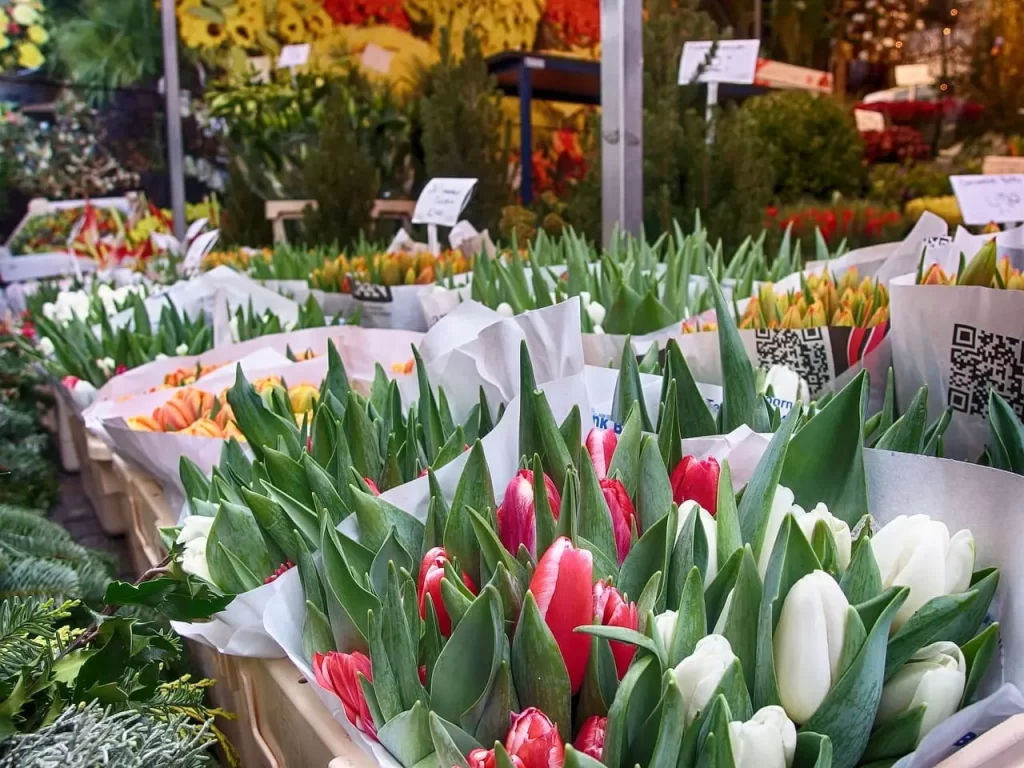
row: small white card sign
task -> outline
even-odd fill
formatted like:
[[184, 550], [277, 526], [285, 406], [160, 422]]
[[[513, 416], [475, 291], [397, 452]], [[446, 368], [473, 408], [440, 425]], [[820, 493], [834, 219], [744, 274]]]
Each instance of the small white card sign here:
[[413, 223], [452, 227], [457, 223], [460, 214], [467, 204], [473, 189], [477, 182], [477, 178], [435, 178], [427, 183], [418, 199], [412, 218]]
[[[759, 40], [724, 40], [718, 41], [714, 56], [697, 81], [705, 83], [721, 83], [752, 84], [754, 80], [760, 44]], [[693, 81], [715, 43], [711, 41], [696, 41], [685, 43], [680, 63], [678, 83], [683, 86]]]
[[362, 67], [375, 72], [386, 75], [389, 73], [394, 54], [390, 51], [373, 43], [368, 43], [364, 49], [361, 60]]
[[990, 222], [1003, 223], [1024, 221], [1024, 174], [1004, 174], [1002, 175], [971, 175], [951, 176], [950, 180], [965, 223], [973, 225], [984, 225]]
[[854, 115], [858, 132], [881, 132], [885, 130], [885, 123], [884, 116], [879, 112], [872, 110], [854, 109]]
[[277, 65], [278, 68], [285, 68], [296, 67], [305, 65], [308, 61], [311, 50], [311, 45], [307, 43], [305, 44], [297, 44], [287, 45], [282, 48], [278, 58]]

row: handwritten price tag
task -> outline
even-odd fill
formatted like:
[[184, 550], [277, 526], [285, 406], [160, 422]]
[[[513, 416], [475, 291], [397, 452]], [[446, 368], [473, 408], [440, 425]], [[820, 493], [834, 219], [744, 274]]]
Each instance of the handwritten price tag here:
[[965, 223], [973, 225], [982, 225], [990, 222], [1003, 223], [1024, 221], [1024, 174], [1004, 174], [1002, 175], [973, 175], [951, 176], [950, 179]]
[[[724, 40], [718, 42], [714, 56], [697, 80], [704, 83], [715, 82], [722, 83], [753, 84], [760, 45], [759, 40]], [[712, 41], [696, 41], [685, 43], [680, 63], [678, 83], [682, 85], [691, 83], [706, 60], [713, 46]]]
[[413, 223], [452, 227], [457, 223], [459, 216], [466, 205], [477, 182], [476, 178], [434, 178], [426, 185], [417, 202], [412, 219]]
[[282, 48], [277, 63], [278, 68], [286, 68], [302, 66], [308, 62], [311, 46], [308, 44], [299, 44], [287, 45]]

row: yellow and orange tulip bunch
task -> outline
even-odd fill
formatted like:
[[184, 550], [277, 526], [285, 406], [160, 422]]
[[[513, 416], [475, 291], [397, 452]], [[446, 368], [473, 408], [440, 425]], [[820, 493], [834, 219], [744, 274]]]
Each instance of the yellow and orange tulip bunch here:
[[350, 279], [387, 286], [426, 285], [434, 283], [439, 278], [451, 274], [462, 274], [472, 269], [472, 260], [459, 250], [447, 250], [436, 256], [426, 252], [414, 253], [403, 252], [394, 254], [380, 253], [368, 257], [360, 255], [350, 259], [342, 255], [333, 260], [326, 260], [322, 268], [315, 269], [310, 276], [310, 285], [321, 290], [347, 292], [351, 290]]
[[948, 275], [938, 264], [933, 264], [926, 269], [919, 269], [918, 283], [922, 285], [971, 286], [1015, 290], [1024, 290], [1024, 276], [1019, 269], [1012, 267], [1008, 255], [998, 260], [995, 239], [988, 242], [965, 266], [962, 259], [957, 274]]
[[885, 324], [889, 318], [889, 295], [885, 286], [866, 277], [860, 281], [856, 268], [850, 268], [837, 283], [828, 271], [821, 275], [812, 275], [804, 279], [800, 290], [777, 295], [771, 282], [762, 285], [757, 296], [751, 298], [738, 325], [739, 329], [792, 329], [828, 326], [871, 327]]
[[[127, 420], [128, 425], [136, 431], [162, 432], [223, 439], [235, 438], [241, 441], [245, 440], [236, 423], [231, 405], [227, 401], [227, 388], [217, 396], [191, 387], [187, 387], [175, 393], [171, 399], [154, 410], [152, 414], [132, 417]], [[288, 388], [287, 393], [297, 424], [301, 425], [304, 419], [312, 417], [312, 410], [319, 397], [319, 388], [309, 383], [303, 383]], [[274, 387], [283, 387], [281, 376], [268, 376], [254, 381], [253, 388], [265, 398]]]

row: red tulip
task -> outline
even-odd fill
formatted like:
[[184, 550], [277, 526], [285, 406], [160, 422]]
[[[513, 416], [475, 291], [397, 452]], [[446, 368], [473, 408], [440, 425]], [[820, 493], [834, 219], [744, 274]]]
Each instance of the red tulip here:
[[[494, 749], [488, 749], [478, 748], [472, 750], [469, 754], [467, 759], [469, 768], [496, 768], [496, 759]], [[524, 764], [522, 759], [516, 755], [510, 755], [514, 768], [525, 768]]]
[[543, 712], [536, 708], [531, 707], [518, 714], [513, 714], [511, 727], [506, 738], [505, 747], [510, 756], [520, 758], [524, 768], [561, 768], [564, 761], [564, 747], [557, 728]]
[[69, 391], [73, 391], [80, 379], [77, 376], [69, 375], [62, 378], [62, 385]]
[[124, 373], [128, 370], [126, 365], [121, 364], [116, 367], [115, 371], [115, 375], [120, 375]]
[[685, 501], [691, 500], [695, 501], [713, 516], [717, 513], [717, 498], [720, 470], [720, 464], [712, 457], [699, 461], [692, 454], [683, 458], [673, 471], [671, 477], [671, 484], [673, 491], [673, 500], [680, 505]]
[[34, 324], [30, 320], [25, 320], [22, 325], [21, 335], [28, 340], [32, 340], [37, 336]]
[[[536, 516], [533, 486], [533, 471], [525, 469], [520, 469], [506, 487], [502, 502], [497, 511], [497, 520], [499, 536], [505, 548], [515, 556], [521, 543], [535, 558], [536, 554]], [[545, 473], [544, 482], [550, 508], [555, 519], [559, 517], [561, 500], [560, 495], [552, 480]]]
[[618, 438], [614, 430], [608, 429], [592, 428], [586, 437], [585, 446], [591, 458], [598, 479], [604, 479], [607, 475], [608, 468], [611, 463], [614, 451], [617, 445]]
[[367, 484], [370, 493], [375, 496], [380, 496], [381, 494], [376, 484], [372, 479], [368, 477], [364, 477], [363, 480]]
[[369, 735], [376, 737], [376, 729], [356, 673], [361, 673], [372, 683], [372, 671], [370, 658], [359, 652], [348, 654], [331, 651], [325, 655], [318, 653], [314, 654], [313, 667], [316, 681], [321, 687], [334, 693], [341, 699], [347, 719], [360, 730]]
[[621, 566], [629, 552], [632, 541], [632, 522], [637, 519], [635, 508], [621, 480], [604, 478], [599, 482], [606, 502], [610, 510], [617, 550], [618, 564]]
[[607, 718], [595, 715], [588, 718], [583, 724], [573, 745], [577, 750], [599, 761], [601, 760], [604, 743]]
[[[445, 574], [444, 566], [449, 561], [444, 549], [440, 547], [434, 547], [426, 553], [420, 567], [417, 588], [420, 617], [426, 619], [426, 596], [430, 594], [438, 621], [439, 630], [443, 636], [448, 637], [451, 633], [451, 621], [441, 595], [441, 581]], [[468, 589], [476, 595], [477, 590], [469, 576], [463, 571], [462, 576], [463, 582]]]
[[[604, 626], [619, 627], [634, 630], [639, 630], [639, 618], [636, 604], [625, 601], [620, 591], [601, 580], [593, 586], [594, 611], [597, 622]], [[618, 677], [622, 680], [636, 652], [636, 646], [617, 641], [611, 641], [610, 645], [615, 662]]]
[[544, 553], [534, 573], [529, 586], [540, 611], [558, 646], [569, 675], [572, 692], [576, 693], [582, 685], [589, 656], [591, 642], [587, 635], [574, 632], [574, 628], [591, 624], [593, 617], [592, 574], [592, 555], [588, 550], [575, 548], [567, 537], [560, 537]]

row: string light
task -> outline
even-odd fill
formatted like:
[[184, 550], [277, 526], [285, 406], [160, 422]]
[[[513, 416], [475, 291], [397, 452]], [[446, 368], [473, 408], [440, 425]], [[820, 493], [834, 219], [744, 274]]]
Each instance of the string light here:
[[944, 29], [943, 27], [943, 35], [948, 37], [951, 33], [951, 29], [949, 27], [945, 27]]

